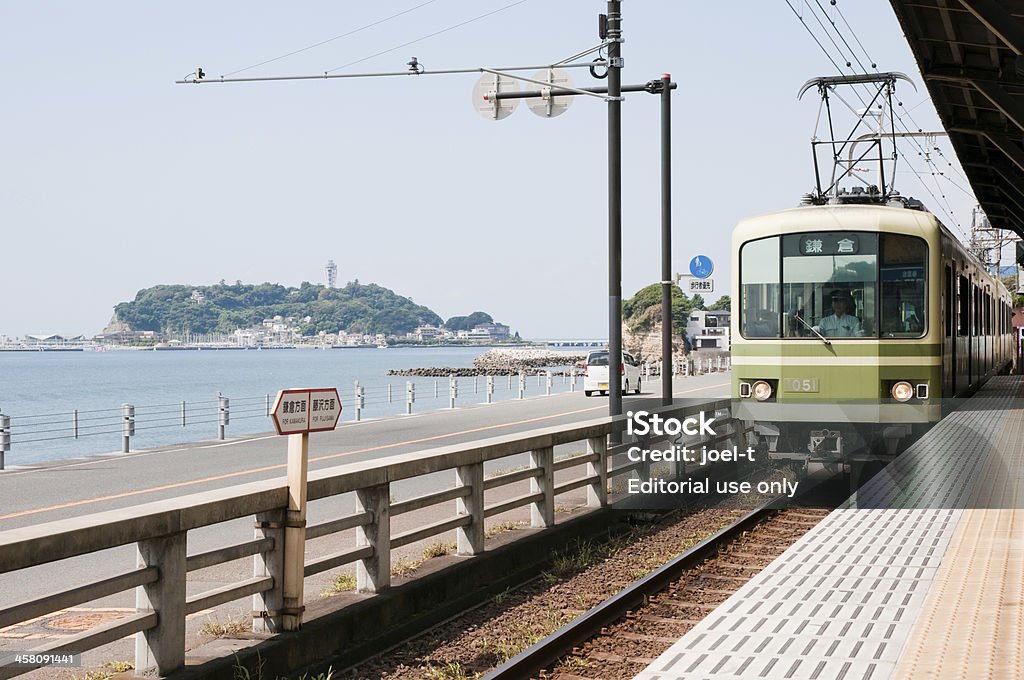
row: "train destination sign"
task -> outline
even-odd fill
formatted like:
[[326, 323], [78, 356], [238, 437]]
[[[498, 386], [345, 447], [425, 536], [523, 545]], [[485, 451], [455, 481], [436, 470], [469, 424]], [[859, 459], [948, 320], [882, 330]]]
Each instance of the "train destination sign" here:
[[293, 434], [334, 430], [339, 420], [343, 408], [336, 388], [324, 388], [322, 389], [287, 389], [278, 392], [271, 414], [278, 434]]

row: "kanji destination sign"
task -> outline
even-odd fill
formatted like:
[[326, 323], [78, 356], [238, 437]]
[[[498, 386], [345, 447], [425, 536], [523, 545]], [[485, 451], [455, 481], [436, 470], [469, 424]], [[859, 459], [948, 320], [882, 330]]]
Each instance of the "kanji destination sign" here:
[[339, 420], [343, 408], [336, 388], [325, 388], [323, 389], [287, 389], [278, 392], [272, 411], [272, 417], [278, 434], [292, 434], [334, 430]]

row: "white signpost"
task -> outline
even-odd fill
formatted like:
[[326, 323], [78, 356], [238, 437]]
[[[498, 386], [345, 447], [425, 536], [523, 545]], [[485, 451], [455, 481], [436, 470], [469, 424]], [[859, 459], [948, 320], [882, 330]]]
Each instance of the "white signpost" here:
[[279, 391], [272, 410], [272, 418], [279, 434], [293, 434], [334, 430], [342, 412], [341, 402], [336, 388], [324, 389], [291, 389]]
[[301, 626], [303, 609], [304, 555], [305, 539], [309, 433], [336, 429], [342, 410], [341, 400], [335, 388], [318, 389], [287, 389], [278, 392], [271, 414], [278, 433], [289, 436], [288, 446], [287, 475], [289, 493], [287, 513], [284, 524], [284, 552], [280, 609], [268, 606], [264, 609], [276, 609], [276, 616], [269, 617], [279, 621], [282, 629], [288, 631], [298, 630]]

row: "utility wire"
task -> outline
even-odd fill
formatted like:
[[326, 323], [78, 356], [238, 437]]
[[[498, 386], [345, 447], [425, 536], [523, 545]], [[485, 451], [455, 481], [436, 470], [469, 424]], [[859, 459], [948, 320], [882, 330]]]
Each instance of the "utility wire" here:
[[[943, 204], [930, 188], [923, 180], [919, 172], [908, 163], [908, 167], [912, 170], [921, 185], [934, 200], [937, 208], [944, 213], [949, 220], [957, 229], [962, 235], [966, 237], [959, 222], [953, 217], [951, 209], [948, 212], [943, 206]], [[843, 68], [839, 65], [807, 24], [803, 17], [793, 6], [789, 0], [785, 0], [787, 4], [800, 21], [805, 29], [829, 60], [836, 68], [839, 73], [844, 74]], [[926, 153], [923, 146], [915, 138], [910, 137], [911, 142], [916, 146], [921, 156], [925, 157], [928, 162], [931, 163], [930, 159]], [[893, 111], [894, 120], [897, 120], [906, 132], [911, 132], [906, 123], [898, 113]], [[827, 30], [815, 13], [813, 7], [809, 4], [808, 0], [803, 0], [810, 10], [815, 14], [815, 18], [827, 35]], [[860, 91], [854, 87], [854, 91], [861, 104], [866, 107], [867, 105]], [[863, 47], [852, 28], [847, 21], [847, 25], [857, 42]], [[833, 44], [842, 58], [842, 51], [831, 37], [829, 36]], [[824, 14], [824, 10], [819, 3], [819, 7]], [[847, 107], [852, 109], [848, 103], [844, 101]], [[897, 174], [894, 167], [893, 175]], [[944, 201], [945, 205], [948, 206], [948, 201]], [[863, 64], [860, 65], [863, 69]], [[845, 23], [845, 17], [843, 19]], [[865, 54], [867, 55], [866, 49]]]
[[324, 72], [326, 74], [334, 72], [414, 44], [422, 41], [448, 32], [527, 2], [529, 0], [517, 0], [517, 1], [491, 11], [415, 39], [365, 57], [361, 58]]
[[221, 77], [227, 77], [265, 65], [303, 52], [308, 51], [329, 43], [355, 34], [399, 17], [436, 2], [438, 0], [426, 0], [428, 1], [384, 18], [372, 22], [342, 34], [290, 52], [231, 72], [223, 75]]

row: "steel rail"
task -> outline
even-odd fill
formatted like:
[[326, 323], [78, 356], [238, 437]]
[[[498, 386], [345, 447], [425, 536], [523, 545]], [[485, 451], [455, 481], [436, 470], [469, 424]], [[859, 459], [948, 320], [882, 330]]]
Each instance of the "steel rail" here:
[[584, 614], [483, 676], [483, 680], [505, 680], [535, 677], [542, 671], [570, 653], [576, 647], [599, 634], [602, 628], [609, 626], [632, 610], [644, 605], [649, 596], [663, 590], [679, 578], [681, 574], [716, 554], [725, 545], [734, 540], [770, 515], [779, 499], [773, 498], [730, 525], [717, 532]]

